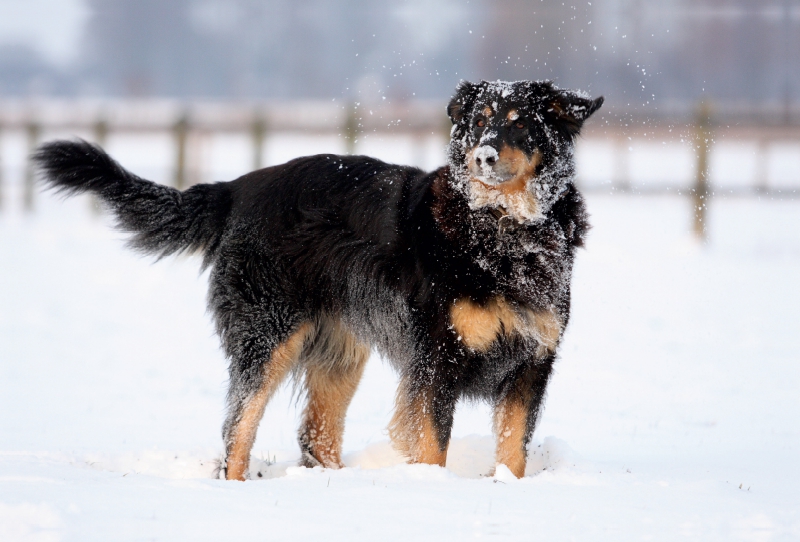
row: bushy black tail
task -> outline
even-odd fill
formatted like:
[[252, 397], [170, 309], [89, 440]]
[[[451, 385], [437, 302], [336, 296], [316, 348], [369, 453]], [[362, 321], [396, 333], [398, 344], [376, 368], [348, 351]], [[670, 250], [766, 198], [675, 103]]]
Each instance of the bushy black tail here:
[[39, 147], [33, 158], [44, 175], [46, 184], [69, 195], [92, 191], [114, 213], [121, 229], [133, 234], [128, 244], [135, 249], [161, 257], [185, 251], [203, 251], [205, 255], [204, 265], [209, 263], [217, 249], [230, 212], [232, 198], [227, 183], [200, 184], [183, 191], [142, 179], [124, 169], [99, 147], [82, 140], [49, 142]]

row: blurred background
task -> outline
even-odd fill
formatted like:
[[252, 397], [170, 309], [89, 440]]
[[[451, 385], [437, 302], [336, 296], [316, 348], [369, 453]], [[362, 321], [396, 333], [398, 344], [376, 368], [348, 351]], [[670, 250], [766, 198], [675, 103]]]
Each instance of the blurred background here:
[[142, 176], [184, 187], [195, 182], [230, 179], [251, 169], [318, 152], [357, 152], [432, 169], [443, 162], [448, 127], [443, 107], [460, 79], [553, 79], [558, 85], [606, 96], [606, 105], [588, 125], [578, 148], [579, 183], [587, 190], [645, 193], [679, 192], [695, 196], [700, 209], [710, 194], [795, 196], [800, 179], [800, 0], [613, 0], [570, 2], [523, 0], [417, 0], [382, 2], [363, 0], [0, 0], [0, 187], [4, 209], [35, 207], [33, 173], [26, 167], [26, 155], [43, 138], [76, 135], [99, 142]]
[[35, 96], [247, 100], [298, 99], [381, 100], [446, 99], [459, 79], [553, 79], [565, 86], [606, 94], [613, 105], [647, 110], [684, 111], [702, 98], [712, 98], [725, 106], [771, 113], [776, 121], [790, 119], [800, 91], [800, 3], [794, 0], [665, 0], [657, 3], [640, 0], [609, 0], [590, 2], [413, 0], [386, 2], [363, 0], [316, 1], [302, 0], [3, 0], [0, 33], [0, 91], [6, 96]]

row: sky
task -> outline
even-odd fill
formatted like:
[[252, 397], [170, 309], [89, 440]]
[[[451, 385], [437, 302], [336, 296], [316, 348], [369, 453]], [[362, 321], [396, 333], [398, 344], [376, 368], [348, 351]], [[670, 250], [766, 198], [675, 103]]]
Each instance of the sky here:
[[23, 45], [31, 47], [52, 63], [64, 67], [75, 61], [79, 53], [83, 28], [89, 17], [88, 7], [83, 0], [0, 0], [0, 45]]

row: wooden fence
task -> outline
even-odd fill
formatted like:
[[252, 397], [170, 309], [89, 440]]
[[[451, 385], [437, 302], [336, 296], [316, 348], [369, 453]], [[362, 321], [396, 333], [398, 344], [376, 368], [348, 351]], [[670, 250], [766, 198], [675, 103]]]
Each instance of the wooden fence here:
[[[332, 102], [304, 102], [252, 104], [207, 102], [187, 104], [166, 100], [129, 101], [47, 100], [43, 101], [0, 101], [0, 130], [25, 132], [29, 154], [46, 135], [80, 133], [101, 145], [106, 143], [110, 133], [170, 134], [174, 141], [173, 184], [181, 190], [198, 179], [199, 165], [190, 163], [193, 158], [188, 148], [191, 138], [204, 134], [246, 134], [251, 146], [252, 169], [265, 166], [264, 143], [272, 134], [331, 135], [342, 139], [346, 153], [357, 153], [361, 134], [402, 134], [420, 141], [433, 135], [440, 138], [443, 146], [449, 136], [450, 124], [441, 102], [416, 101], [391, 105], [339, 104]], [[691, 142], [695, 156], [695, 172], [693, 186], [686, 191], [694, 208], [694, 230], [701, 239], [706, 235], [706, 213], [713, 191], [709, 184], [709, 157], [714, 141], [721, 139], [756, 141], [760, 153], [765, 155], [772, 141], [794, 141], [800, 157], [800, 125], [775, 125], [752, 123], [726, 124], [710, 104], [701, 104], [692, 117], [677, 121], [662, 118], [622, 116], [611, 110], [589, 123], [583, 135], [583, 140], [613, 142], [614, 166], [610, 186], [620, 192], [645, 192], [649, 190], [632, 187], [628, 148], [630, 142], [639, 140]], [[29, 161], [24, 174], [22, 196], [24, 210], [34, 209], [36, 189], [36, 173]], [[759, 173], [765, 178], [756, 180], [746, 194], [762, 194], [771, 191], [764, 173]], [[797, 197], [797, 190], [783, 191], [782, 196]], [[3, 181], [0, 177], [0, 205], [3, 197]]]

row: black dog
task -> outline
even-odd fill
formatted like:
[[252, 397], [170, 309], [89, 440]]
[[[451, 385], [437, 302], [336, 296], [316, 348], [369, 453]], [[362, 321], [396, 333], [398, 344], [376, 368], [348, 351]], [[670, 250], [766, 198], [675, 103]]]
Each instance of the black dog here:
[[583, 200], [574, 185], [573, 142], [584, 120], [603, 104], [544, 82], [463, 82], [447, 108], [453, 124], [448, 165], [430, 173], [361, 156], [318, 155], [259, 170], [227, 183], [196, 185], [183, 192], [144, 180], [126, 171], [100, 149], [88, 143], [59, 141], [43, 145], [35, 156], [50, 185], [69, 193], [93, 192], [111, 209], [135, 249], [160, 256], [186, 251], [203, 252], [205, 266], [211, 266], [209, 304], [230, 365], [227, 421], [223, 430], [227, 479], [245, 479], [259, 421], [272, 394], [289, 373], [301, 380], [308, 399], [299, 436], [303, 466], [339, 467], [345, 413], [374, 345], [403, 376], [389, 433], [395, 445], [410, 461], [444, 465], [456, 402], [461, 398], [484, 399], [494, 404], [498, 463], [506, 464], [517, 477], [524, 474], [527, 444], [534, 429], [560, 338], [569, 318], [571, 270], [576, 247], [581, 246], [588, 225]]

